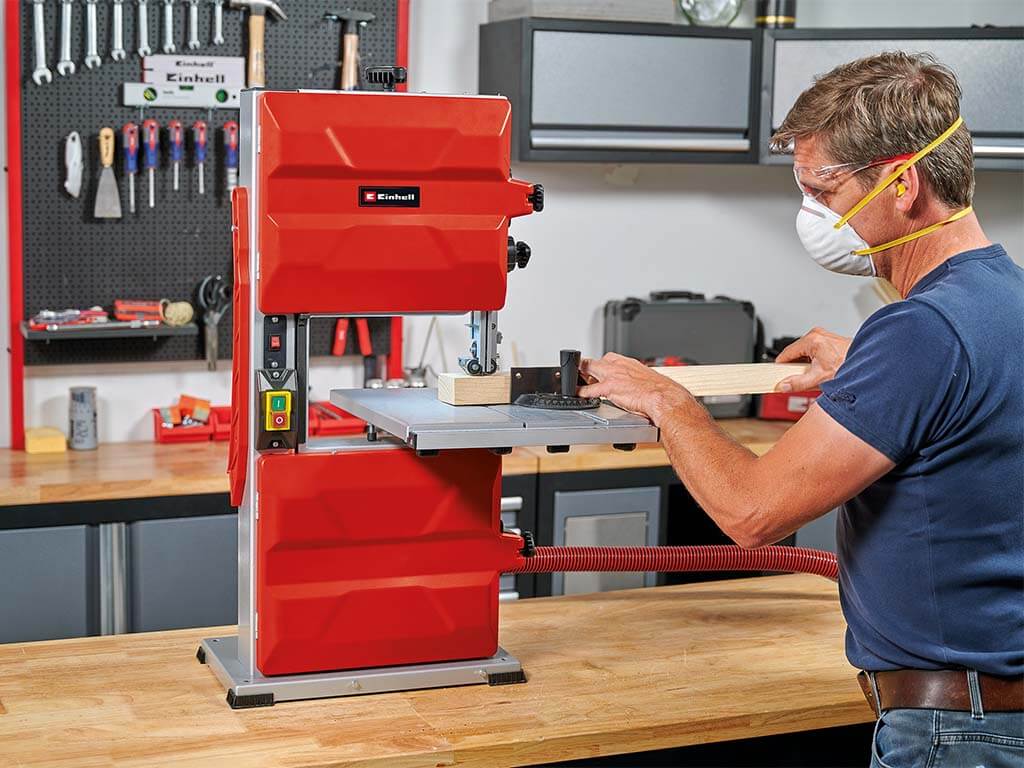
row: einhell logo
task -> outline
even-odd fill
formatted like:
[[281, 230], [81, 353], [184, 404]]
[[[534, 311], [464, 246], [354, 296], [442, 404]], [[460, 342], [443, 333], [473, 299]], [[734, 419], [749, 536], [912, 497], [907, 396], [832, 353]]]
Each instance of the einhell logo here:
[[418, 208], [420, 204], [420, 187], [359, 187], [359, 207], [407, 207]]

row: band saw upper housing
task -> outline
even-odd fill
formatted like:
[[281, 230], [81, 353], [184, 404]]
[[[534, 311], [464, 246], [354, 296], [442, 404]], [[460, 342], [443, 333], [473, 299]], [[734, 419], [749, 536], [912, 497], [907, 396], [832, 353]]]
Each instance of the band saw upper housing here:
[[532, 212], [532, 184], [510, 179], [510, 107], [506, 98], [366, 93], [269, 92], [259, 100], [259, 151], [257, 160], [259, 228], [258, 308], [265, 314], [458, 312], [499, 309], [505, 304], [509, 219]]

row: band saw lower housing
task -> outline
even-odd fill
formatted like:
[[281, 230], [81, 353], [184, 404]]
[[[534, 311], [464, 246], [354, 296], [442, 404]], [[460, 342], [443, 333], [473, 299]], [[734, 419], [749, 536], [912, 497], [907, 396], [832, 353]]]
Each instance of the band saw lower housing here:
[[511, 567], [522, 544], [520, 537], [502, 534], [499, 515], [501, 458], [486, 450], [452, 451], [424, 460], [408, 449], [354, 451], [300, 456], [272, 455], [261, 458], [258, 469], [261, 506], [257, 529], [259, 571], [256, 586], [260, 631], [256, 642], [258, 667], [266, 676], [492, 657], [498, 649], [498, 576]]

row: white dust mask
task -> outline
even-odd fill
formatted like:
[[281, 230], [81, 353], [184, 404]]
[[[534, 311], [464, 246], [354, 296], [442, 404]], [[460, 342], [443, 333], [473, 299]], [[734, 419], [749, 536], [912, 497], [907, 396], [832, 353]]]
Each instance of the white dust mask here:
[[836, 225], [841, 219], [840, 215], [814, 198], [805, 194], [796, 219], [796, 227], [799, 238], [810, 256], [821, 266], [833, 272], [851, 275], [874, 276], [876, 272], [870, 255], [861, 255], [856, 252], [871, 249], [848, 221], [837, 229]]

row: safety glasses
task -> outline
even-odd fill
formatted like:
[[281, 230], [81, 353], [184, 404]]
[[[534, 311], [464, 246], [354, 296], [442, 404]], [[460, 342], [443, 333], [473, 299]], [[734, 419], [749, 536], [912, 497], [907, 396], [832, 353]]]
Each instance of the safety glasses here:
[[861, 171], [894, 162], [904, 161], [912, 157], [914, 153], [909, 153], [873, 160], [869, 162], [855, 162], [827, 165], [815, 168], [808, 166], [793, 165], [794, 178], [801, 193], [817, 200], [822, 194], [834, 192], [849, 178]]

